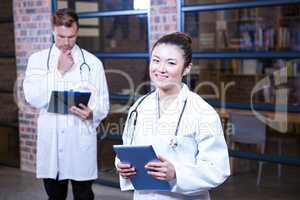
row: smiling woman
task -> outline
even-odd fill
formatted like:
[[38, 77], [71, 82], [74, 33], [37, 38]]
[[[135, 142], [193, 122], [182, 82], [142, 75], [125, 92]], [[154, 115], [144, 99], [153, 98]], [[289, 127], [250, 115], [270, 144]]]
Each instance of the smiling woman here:
[[[152, 145], [158, 157], [159, 161], [150, 161], [145, 166], [148, 174], [156, 179], [168, 181], [171, 191], [155, 191], [135, 190], [134, 195], [134, 199], [138, 200], [153, 199], [153, 195], [158, 199], [170, 200], [189, 199], [195, 199], [206, 200], [210, 199], [208, 190], [215, 187], [224, 182], [230, 173], [227, 148], [224, 138], [221, 124], [218, 115], [212, 107], [208, 104], [198, 95], [190, 91], [188, 87], [182, 82], [183, 76], [187, 74], [192, 67], [191, 40], [189, 36], [183, 33], [176, 32], [162, 37], [155, 43], [151, 55], [151, 59], [149, 71], [151, 80], [156, 87], [156, 90], [138, 99], [128, 112], [128, 119], [125, 126], [123, 134], [123, 143], [126, 145]], [[120, 160], [116, 157], [116, 168], [120, 175], [120, 180], [121, 190], [130, 190], [134, 189], [131, 183], [130, 178], [139, 172], [130, 163]]]
[[183, 76], [187, 74], [190, 70], [192, 65], [191, 60], [192, 51], [190, 47], [191, 42], [190, 38], [186, 35], [181, 33], [174, 34], [168, 35], [157, 41], [154, 45], [151, 57], [150, 68], [150, 77], [154, 84], [160, 89], [161, 93], [167, 93], [172, 94], [177, 93], [181, 88], [181, 84]]

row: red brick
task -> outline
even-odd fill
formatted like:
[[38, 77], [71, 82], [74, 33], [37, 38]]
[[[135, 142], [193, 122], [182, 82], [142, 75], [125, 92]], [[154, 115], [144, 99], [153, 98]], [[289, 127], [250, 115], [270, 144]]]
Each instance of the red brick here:
[[[32, 53], [50, 46], [51, 44], [51, 25], [50, 21], [51, 11], [51, 1], [47, 0], [38, 0], [34, 1], [30, 0], [13, 0], [14, 8], [14, 20], [16, 56], [16, 61], [18, 74], [17, 74], [19, 81], [23, 80], [28, 58]], [[38, 109], [32, 109], [29, 105], [25, 103], [23, 96], [21, 96], [18, 101], [20, 110], [19, 115], [20, 152], [21, 158], [21, 169], [28, 171], [35, 171], [36, 137], [36, 119], [38, 115]], [[22, 87], [20, 83], [19, 86], [19, 94], [23, 95]]]
[[176, 7], [162, 7], [160, 8], [159, 9], [159, 13], [162, 14], [162, 13], [165, 14], [176, 13], [177, 12], [176, 8], [177, 9]]

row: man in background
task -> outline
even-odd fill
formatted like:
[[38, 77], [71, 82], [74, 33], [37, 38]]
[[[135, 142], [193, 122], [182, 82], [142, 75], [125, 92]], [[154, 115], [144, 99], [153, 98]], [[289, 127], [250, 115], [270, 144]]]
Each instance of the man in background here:
[[[101, 121], [107, 115], [109, 108], [109, 101], [107, 85], [103, 66], [100, 60], [90, 53], [76, 45], [79, 27], [77, 14], [72, 9], [58, 9], [52, 19], [55, 43], [50, 48], [37, 52], [30, 56], [23, 85], [25, 97], [28, 103], [34, 107], [40, 109], [37, 126], [37, 178], [42, 178], [47, 193], [50, 200], [63, 200], [67, 198], [68, 184], [69, 180], [72, 184], [74, 200], [91, 200], [95, 198], [92, 189], [92, 183], [97, 177], [97, 145], [96, 128]], [[91, 93], [90, 99], [87, 105], [81, 104], [77, 106], [72, 106], [67, 113], [57, 113], [49, 112], [48, 107], [52, 91], [87, 91]]]

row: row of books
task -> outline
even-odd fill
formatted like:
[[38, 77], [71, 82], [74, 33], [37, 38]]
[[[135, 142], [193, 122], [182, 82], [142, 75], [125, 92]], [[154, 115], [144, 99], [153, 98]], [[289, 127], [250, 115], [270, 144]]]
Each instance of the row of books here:
[[300, 51], [300, 29], [291, 29], [284, 27], [279, 27], [278, 29], [270, 28], [266, 29], [258, 28], [254, 30], [250, 30], [244, 31], [240, 30], [240, 35], [228, 32], [228, 30], [217, 30], [216, 33], [201, 33], [199, 37], [199, 46], [203, 49], [225, 49], [248, 50], [260, 50], [264, 51], [271, 50], [291, 50]]
[[255, 59], [248, 59], [242, 60], [238, 59], [234, 59], [229, 62], [225, 63], [224, 64], [223, 62], [225, 69], [227, 65], [227, 70], [231, 71], [234, 74], [254, 75], [263, 74], [267, 75], [271, 75], [276, 71], [281, 72], [279, 73], [283, 76], [290, 77], [295, 77], [300, 75], [300, 62], [296, 60], [282, 60], [282, 59], [270, 62], [265, 62]]
[[286, 27], [280, 27], [276, 29], [272, 28], [268, 28], [264, 29], [260, 27], [256, 28], [255, 27], [251, 30], [248, 26], [245, 32], [245, 28], [241, 27], [241, 48], [244, 49], [270, 50], [281, 50], [285, 49], [294, 50], [300, 50], [300, 29], [290, 29]]

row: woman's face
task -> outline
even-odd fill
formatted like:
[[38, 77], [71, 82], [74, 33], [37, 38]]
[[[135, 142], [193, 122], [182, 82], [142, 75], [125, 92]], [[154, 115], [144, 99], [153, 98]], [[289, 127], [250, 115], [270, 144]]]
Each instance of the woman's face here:
[[180, 48], [175, 45], [169, 44], [160, 44], [154, 48], [152, 52], [150, 64], [150, 78], [153, 83], [160, 89], [166, 91], [176, 91], [180, 90], [183, 75], [184, 65], [184, 52]]

